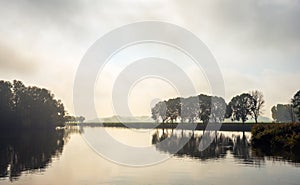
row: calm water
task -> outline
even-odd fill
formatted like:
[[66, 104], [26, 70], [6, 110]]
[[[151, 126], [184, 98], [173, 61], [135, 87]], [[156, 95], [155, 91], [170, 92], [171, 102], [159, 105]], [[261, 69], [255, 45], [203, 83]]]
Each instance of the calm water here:
[[[229, 185], [238, 184], [251, 185], [255, 184], [260, 185], [266, 184], [279, 185], [289, 185], [300, 184], [300, 169], [299, 156], [294, 154], [277, 156], [254, 149], [249, 145], [250, 133], [232, 132], [219, 132], [213, 143], [205, 150], [201, 152], [197, 149], [202, 136], [202, 131], [187, 131], [181, 132], [169, 130], [132, 130], [120, 128], [106, 128], [107, 132], [116, 139], [128, 145], [137, 147], [146, 146], [151, 146], [162, 155], [170, 155], [169, 159], [158, 164], [145, 167], [131, 167], [117, 164], [101, 157], [92, 149], [89, 146], [80, 134], [78, 128], [73, 128], [65, 131], [61, 130], [52, 132], [46, 131], [19, 133], [12, 134], [8, 132], [4, 132], [0, 137], [0, 184], [20, 184], [24, 185], [57, 184], [69, 185], [96, 184], [213, 184]], [[191, 137], [188, 143], [180, 150], [175, 155], [171, 155], [168, 146], [178, 144], [184, 137]], [[168, 145], [160, 145], [158, 142], [167, 138], [169, 138]], [[98, 128], [87, 128], [97, 132]]]

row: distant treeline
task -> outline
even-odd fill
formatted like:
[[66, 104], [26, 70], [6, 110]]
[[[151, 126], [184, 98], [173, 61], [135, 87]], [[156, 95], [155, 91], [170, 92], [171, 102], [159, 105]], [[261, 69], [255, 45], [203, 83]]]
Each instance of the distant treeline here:
[[[222, 97], [212, 96], [202, 94], [185, 98], [178, 97], [176, 98], [158, 102], [151, 110], [152, 114], [152, 118], [158, 122], [160, 121], [164, 123], [167, 122], [184, 122], [193, 123], [198, 120], [202, 121], [203, 123], [214, 122], [222, 122], [225, 118], [229, 118], [233, 121], [241, 121], [244, 123], [250, 118], [254, 119], [257, 124], [258, 118], [262, 113], [262, 109], [265, 103], [262, 92], [256, 90], [249, 93], [245, 93], [233, 97], [228, 105]], [[291, 104], [285, 105], [277, 105], [272, 108], [272, 115], [275, 122], [297, 122], [300, 118], [300, 91], [298, 91], [291, 100]]]
[[31, 86], [26, 87], [21, 81], [14, 80], [12, 83], [8, 81], [0, 81], [0, 128], [54, 128], [58, 126], [64, 126], [65, 122], [75, 117], [70, 116], [66, 116], [66, 111], [63, 104], [60, 100], [55, 100], [54, 95], [48, 89]]
[[294, 122], [299, 122], [299, 116], [297, 116], [297, 108], [294, 108], [293, 104], [277, 104], [277, 105], [272, 107], [271, 111], [272, 113], [272, 117], [274, 121], [275, 122], [279, 123]]

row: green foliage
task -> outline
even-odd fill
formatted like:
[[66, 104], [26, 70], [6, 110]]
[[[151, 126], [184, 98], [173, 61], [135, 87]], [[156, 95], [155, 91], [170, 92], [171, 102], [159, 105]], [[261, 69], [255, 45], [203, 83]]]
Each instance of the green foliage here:
[[200, 94], [199, 96], [198, 94], [198, 99], [199, 105], [198, 103], [199, 109], [197, 110], [198, 114], [198, 118], [204, 123], [207, 124], [209, 122], [212, 115], [212, 109], [216, 110], [215, 109], [211, 107], [216, 104], [212, 104], [212, 97], [207, 95]]
[[65, 121], [65, 122], [72, 123], [83, 123], [85, 119], [85, 117], [81, 116], [77, 117], [68, 115], [64, 117]]
[[275, 122], [279, 123], [294, 122], [297, 120], [295, 116], [294, 110], [292, 105], [290, 104], [278, 104], [275, 106], [273, 106], [271, 110], [272, 114], [272, 118], [273, 118]]
[[160, 117], [164, 123], [165, 122], [167, 118], [166, 114], [167, 110], [166, 101], [162, 102], [158, 102], [151, 110], [152, 114], [152, 118], [155, 120], [158, 120]]
[[299, 121], [300, 119], [300, 89], [294, 96], [292, 100], [292, 105], [294, 109], [296, 115]]
[[226, 109], [226, 103], [224, 99], [220, 97], [205, 95], [201, 94], [197, 96], [193, 96], [186, 98], [181, 98], [179, 97], [174, 99], [170, 99], [167, 101], [162, 101], [157, 103], [151, 110], [152, 114], [152, 118], [157, 121], [161, 119], [163, 123], [170, 121], [171, 123], [176, 122], [179, 118], [181, 122], [186, 122], [193, 123], [197, 120], [201, 120], [204, 123], [208, 123], [210, 120], [216, 122], [220, 122], [224, 120]]
[[212, 108], [211, 113], [211, 119], [215, 122], [222, 122], [224, 120], [226, 112], [227, 105], [224, 99], [221, 97], [214, 96], [213, 98], [212, 96], [211, 104], [212, 102], [211, 110]]
[[13, 110], [13, 93], [11, 89], [12, 88], [12, 84], [10, 82], [0, 81], [0, 119], [3, 125], [8, 123], [12, 116]]
[[204, 105], [204, 104], [200, 104], [203, 102], [200, 103], [201, 99], [196, 96], [191, 96], [193, 97], [183, 98], [181, 104], [182, 102], [182, 110], [180, 115], [181, 117], [181, 122], [187, 121], [189, 123], [194, 123], [194, 122], [197, 118], [201, 116], [201, 112], [203, 111], [201, 108], [202, 105]]
[[174, 99], [169, 99], [166, 103], [166, 117], [170, 118], [171, 122], [174, 123], [172, 122], [176, 121], [180, 114], [181, 110], [181, 102], [180, 98], [176, 98]]
[[227, 116], [231, 116], [231, 118], [234, 122], [234, 120], [240, 121], [241, 119], [244, 124], [248, 119], [248, 116], [252, 116], [254, 111], [256, 108], [256, 104], [255, 100], [251, 95], [247, 93], [243, 93], [243, 94], [233, 97], [228, 105]]
[[258, 147], [263, 148], [266, 150], [270, 150], [274, 151], [283, 150], [295, 151], [300, 149], [300, 123], [290, 123], [288, 124], [264, 124], [254, 125], [252, 128], [252, 143], [254, 147]]
[[55, 99], [53, 94], [49, 90], [42, 88], [34, 87], [27, 87], [20, 81], [14, 80], [12, 85], [10, 82], [0, 81], [0, 127], [5, 128], [34, 128], [63, 126], [65, 122], [65, 110], [63, 105], [61, 101]]

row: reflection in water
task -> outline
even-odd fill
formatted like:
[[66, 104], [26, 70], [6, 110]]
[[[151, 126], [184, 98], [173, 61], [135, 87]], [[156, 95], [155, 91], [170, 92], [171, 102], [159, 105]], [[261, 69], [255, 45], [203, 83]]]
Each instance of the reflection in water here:
[[33, 172], [37, 170], [41, 171], [43, 169], [51, 162], [53, 158], [59, 157], [62, 152], [65, 143], [69, 136], [69, 133], [74, 131], [74, 129], [69, 129], [65, 130], [13, 130], [1, 131], [0, 136], [0, 178], [4, 177], [8, 177], [12, 181], [18, 179], [22, 172], [25, 171]]
[[[229, 154], [231, 154], [236, 162], [243, 164], [254, 166], [260, 166], [265, 163], [265, 155], [267, 160], [277, 160], [286, 161], [291, 163], [296, 166], [300, 166], [297, 160], [292, 160], [296, 158], [286, 157], [275, 157], [279, 155], [278, 153], [270, 153], [266, 154], [261, 152], [261, 150], [253, 149], [250, 145], [250, 137], [246, 137], [245, 133], [237, 134], [237, 133], [230, 135], [223, 133], [209, 133], [211, 137], [214, 137], [213, 141], [210, 146], [203, 151], [200, 151], [199, 148], [200, 142], [203, 137], [203, 132], [185, 132], [163, 131], [164, 132], [158, 131], [152, 135], [152, 144], [156, 144], [156, 148], [161, 151], [169, 153], [174, 153], [171, 148], [175, 148], [174, 145], [178, 145], [188, 137], [190, 136], [191, 138], [188, 143], [185, 144], [183, 148], [176, 153], [175, 156], [184, 157], [189, 157], [196, 158], [201, 160], [214, 159], [214, 160], [224, 158]], [[159, 143], [163, 140], [168, 141], [163, 143]], [[295, 154], [291, 154], [292, 156], [296, 156]]]
[[[44, 130], [9, 132], [2, 131], [0, 134], [0, 184], [4, 182], [18, 180], [15, 184], [43, 184], [51, 178], [50, 184], [93, 184], [97, 183], [112, 184], [125, 184], [129, 182], [128, 184], [175, 184], [169, 182], [169, 177], [177, 178], [179, 184], [209, 184], [202, 182], [207, 182], [216, 179], [217, 172], [222, 172], [226, 169], [228, 171], [227, 176], [220, 173], [219, 181], [213, 184], [253, 184], [251, 179], [256, 179], [257, 184], [298, 184], [299, 174], [299, 170], [290, 166], [282, 165], [282, 162], [271, 162], [268, 160], [283, 160], [283, 158], [273, 157], [266, 157], [264, 153], [258, 153], [257, 149], [252, 149], [249, 143], [251, 134], [247, 133], [243, 134], [238, 132], [219, 132], [217, 135], [211, 134], [214, 139], [211, 145], [203, 151], [198, 150], [203, 135], [202, 131], [177, 131], [169, 129], [164, 131], [160, 129], [151, 131], [150, 138], [148, 133], [144, 133], [148, 136], [138, 138], [148, 144], [152, 141], [157, 150], [168, 153], [173, 153], [172, 149], [184, 142], [191, 135], [191, 139], [184, 145], [185, 146], [174, 155], [178, 156], [173, 158], [164, 163], [146, 168], [129, 168], [113, 164], [93, 153], [79, 135], [70, 137], [70, 133], [79, 132], [79, 128], [73, 127], [67, 129], [54, 131]], [[39, 172], [45, 170], [53, 160], [61, 155], [63, 149], [68, 139], [72, 140], [64, 151], [65, 157], [60, 159], [59, 165], [52, 165], [51, 170], [39, 177], [30, 175], [19, 178], [21, 174]], [[122, 135], [126, 138], [126, 130], [118, 128], [108, 128], [118, 135]], [[248, 168], [240, 168], [245, 164], [248, 166], [258, 167], [263, 166], [259, 171]], [[274, 175], [287, 181], [270, 182]], [[211, 171], [207, 172], [199, 179], [199, 172], [206, 171], [209, 164]], [[232, 178], [238, 171], [241, 176], [236, 183]], [[148, 175], [153, 173], [157, 178], [154, 179]], [[138, 133], [132, 136], [137, 141]], [[167, 142], [159, 142], [167, 138]], [[291, 163], [295, 166], [300, 163]], [[72, 169], [85, 169], [84, 171]], [[191, 176], [186, 176], [186, 174], [191, 174]], [[83, 178], [87, 182], [82, 182]], [[167, 173], [160, 173], [164, 171]]]
[[252, 150], [255, 156], [259, 156], [262, 157], [266, 156], [267, 158], [268, 159], [274, 161], [284, 161], [293, 162], [294, 165], [300, 167], [300, 153], [299, 149], [295, 151], [291, 152], [292, 151], [287, 151], [282, 148], [282, 150], [273, 150], [268, 147], [262, 146], [257, 146], [252, 148], [254, 149]]

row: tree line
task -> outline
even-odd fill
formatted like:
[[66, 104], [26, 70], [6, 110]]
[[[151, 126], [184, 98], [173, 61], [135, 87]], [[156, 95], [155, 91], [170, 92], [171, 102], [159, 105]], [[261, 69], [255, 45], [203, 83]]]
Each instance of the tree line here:
[[[202, 121], [203, 123], [214, 122], [219, 123], [224, 121], [224, 119], [229, 118], [233, 121], [242, 121], [243, 124], [250, 118], [254, 119], [256, 124], [258, 121], [258, 117], [262, 114], [262, 110], [264, 106], [265, 102], [262, 92], [256, 90], [249, 93], [243, 93], [239, 95], [233, 97], [228, 105], [222, 97], [212, 96], [201, 94], [197, 96], [192, 96], [187, 98], [183, 98], [179, 97], [159, 102], [151, 109], [152, 117], [155, 121], [162, 121], [162, 123], [169, 122], [173, 123], [178, 121], [183, 122], [193, 123], [198, 120]], [[294, 122], [300, 120], [300, 90], [294, 96], [291, 101], [290, 107], [289, 111], [294, 119], [287, 120], [286, 118], [285, 122]], [[277, 117], [281, 115], [280, 111], [282, 111], [281, 105], [278, 105], [272, 108], [272, 112], [273, 118], [276, 122], [280, 122]]]
[[274, 106], [271, 108], [272, 116], [275, 122], [281, 123], [288, 122], [299, 122], [300, 120], [300, 89], [293, 97], [290, 104], [278, 104]]
[[11, 83], [11, 82], [2, 80], [0, 83], [0, 128], [41, 128], [50, 127], [54, 128], [58, 126], [64, 126], [65, 122], [74, 117], [68, 116], [63, 104], [60, 100], [56, 100], [53, 94], [49, 90], [42, 88], [31, 86], [26, 87], [21, 81], [15, 80]]

